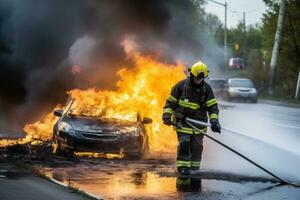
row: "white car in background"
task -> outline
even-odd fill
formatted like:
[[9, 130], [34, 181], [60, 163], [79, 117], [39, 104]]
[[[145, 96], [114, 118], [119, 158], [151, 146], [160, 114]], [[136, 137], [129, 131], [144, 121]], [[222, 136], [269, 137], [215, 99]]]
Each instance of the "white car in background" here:
[[231, 78], [229, 79], [228, 80], [228, 99], [231, 100], [236, 99], [249, 100], [255, 103], [257, 102], [257, 98], [258, 94], [256, 89], [253, 84], [253, 83], [250, 79], [244, 78]]

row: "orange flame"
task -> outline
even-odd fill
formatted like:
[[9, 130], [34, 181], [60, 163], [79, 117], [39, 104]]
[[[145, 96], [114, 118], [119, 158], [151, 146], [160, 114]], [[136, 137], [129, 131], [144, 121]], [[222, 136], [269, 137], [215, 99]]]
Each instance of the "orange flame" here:
[[68, 92], [71, 97], [75, 98], [75, 103], [73, 112], [92, 116], [102, 116], [111, 118], [115, 118], [134, 121], [136, 118], [137, 113], [152, 118], [153, 122], [150, 132], [150, 146], [152, 150], [161, 151], [176, 149], [176, 137], [172, 128], [164, 126], [161, 121], [162, 111], [165, 101], [169, 94], [171, 87], [178, 81], [185, 77], [184, 70], [184, 66], [180, 65], [170, 65], [158, 62], [149, 57], [143, 57], [135, 53], [134, 60], [136, 65], [134, 69], [122, 68], [118, 73], [120, 80], [117, 84], [117, 91], [101, 91], [94, 89], [82, 90], [76, 89]]
[[[53, 112], [52, 112], [48, 114], [47, 114], [42, 121], [38, 121], [32, 124], [26, 124], [24, 128], [22, 129], [24, 130], [26, 134], [25, 138], [17, 139], [10, 139], [0, 140], [0, 147], [12, 146], [12, 145], [29, 143], [32, 142], [36, 142], [32, 144], [38, 144], [36, 140], [45, 141], [46, 141], [52, 138], [52, 133], [53, 127], [57, 119], [53, 114]], [[54, 110], [55, 110], [62, 107], [61, 105], [57, 105]]]
[[[169, 94], [171, 87], [177, 82], [185, 78], [184, 72], [185, 68], [182, 64], [169, 64], [160, 62], [149, 56], [142, 56], [134, 51], [125, 44], [125, 48], [130, 59], [134, 61], [134, 68], [122, 67], [118, 72], [119, 80], [116, 85], [117, 87], [116, 91], [98, 90], [93, 88], [85, 90], [75, 89], [67, 92], [71, 97], [75, 99], [72, 111], [77, 114], [83, 114], [91, 116], [97, 116], [121, 119], [135, 121], [138, 112], [141, 116], [152, 118], [153, 122], [148, 128], [150, 143], [150, 149], [156, 151], [175, 151], [177, 143], [176, 135], [173, 129], [162, 124], [161, 116], [165, 101]], [[56, 120], [52, 113], [49, 113], [43, 121], [39, 121], [32, 124], [27, 124], [24, 128], [28, 139], [35, 138], [50, 139], [52, 135], [52, 127]]]

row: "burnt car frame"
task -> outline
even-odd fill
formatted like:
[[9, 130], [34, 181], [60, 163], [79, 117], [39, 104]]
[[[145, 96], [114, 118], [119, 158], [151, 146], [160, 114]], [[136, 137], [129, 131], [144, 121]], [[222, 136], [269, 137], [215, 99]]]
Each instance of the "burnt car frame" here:
[[142, 158], [149, 149], [149, 140], [145, 124], [149, 124], [152, 123], [152, 119], [145, 117], [141, 119], [140, 115], [137, 115], [137, 120], [134, 122], [129, 121], [105, 118], [101, 118], [79, 115], [73, 115], [70, 111], [71, 104], [67, 110], [55, 110], [53, 114], [59, 118], [53, 128], [53, 137], [54, 141], [57, 145], [56, 153], [62, 155], [72, 155], [76, 152], [86, 152], [109, 153], [123, 153], [128, 157], [138, 159]]

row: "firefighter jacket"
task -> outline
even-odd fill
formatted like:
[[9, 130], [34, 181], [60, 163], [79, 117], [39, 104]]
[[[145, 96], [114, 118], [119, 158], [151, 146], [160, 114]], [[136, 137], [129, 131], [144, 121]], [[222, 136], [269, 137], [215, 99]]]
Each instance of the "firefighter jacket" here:
[[[219, 112], [217, 102], [210, 85], [203, 80], [200, 85], [195, 85], [190, 78], [185, 79], [179, 82], [172, 88], [170, 96], [167, 98], [166, 103], [164, 107], [163, 114], [163, 118], [167, 118], [170, 117], [177, 112], [181, 113], [184, 117], [187, 117], [203, 121], [203, 122], [207, 122], [209, 117], [210, 122], [217, 121], [218, 123], [218, 114]], [[199, 134], [199, 132], [196, 132], [191, 128], [184, 122], [181, 122], [183, 127], [181, 129], [177, 128], [177, 132], [189, 134]], [[198, 127], [203, 131], [207, 131], [207, 127]]]

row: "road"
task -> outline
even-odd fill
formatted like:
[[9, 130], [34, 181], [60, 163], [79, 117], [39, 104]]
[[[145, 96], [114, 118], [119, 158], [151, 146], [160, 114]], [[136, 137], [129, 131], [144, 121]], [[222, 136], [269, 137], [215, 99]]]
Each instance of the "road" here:
[[[152, 154], [147, 159], [140, 161], [132, 161], [124, 159], [91, 159], [83, 158], [66, 161], [62, 164], [50, 165], [34, 165], [40, 173], [56, 180], [69, 184], [100, 197], [107, 199], [231, 199], [298, 199], [300, 195], [300, 189], [292, 186], [278, 184], [274, 178], [227, 150], [206, 138], [204, 142], [205, 147], [202, 165], [202, 172], [190, 177], [178, 177], [175, 171], [175, 154]], [[243, 134], [235, 134], [223, 130], [222, 134], [209, 133], [214, 137], [232, 146], [281, 177], [286, 178], [300, 184], [299, 170], [300, 162], [300, 126], [300, 109], [262, 104], [235, 103], [222, 109], [220, 114], [222, 126], [237, 130]]]
[[[221, 111], [220, 116], [222, 126], [235, 130], [242, 133], [242, 135], [235, 134], [225, 131], [220, 135], [212, 135], [217, 139], [228, 144], [259, 163], [263, 165], [280, 176], [287, 177], [296, 181], [300, 182], [300, 177], [294, 173], [300, 165], [300, 109], [287, 107], [276, 106], [265, 104], [254, 104], [234, 103], [234, 107], [230, 107]], [[235, 156], [230, 157], [232, 162], [222, 162], [221, 164], [219, 157], [223, 157], [223, 153], [218, 153], [216, 159], [209, 158], [210, 168], [236, 172], [236, 171], [248, 174], [256, 174], [260, 172], [255, 169], [251, 169], [247, 162], [238, 162], [238, 158]], [[221, 148], [221, 147], [214, 145], [207, 145], [209, 152]], [[238, 169], [235, 165], [236, 162], [240, 163]], [[213, 150], [209, 150], [211, 146], [215, 146]], [[225, 152], [220, 150], [217, 152]], [[217, 166], [222, 166], [221, 168]]]
[[21, 168], [11, 163], [5, 162], [0, 162], [0, 200], [41, 200], [39, 199], [47, 200], [62, 200], [60, 199], [69, 200], [89, 200], [90, 198], [81, 195], [69, 189], [56, 184], [46, 180], [33, 173], [32, 171]]

